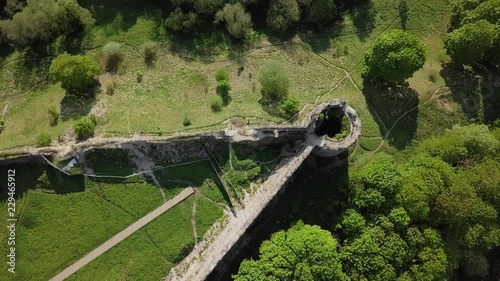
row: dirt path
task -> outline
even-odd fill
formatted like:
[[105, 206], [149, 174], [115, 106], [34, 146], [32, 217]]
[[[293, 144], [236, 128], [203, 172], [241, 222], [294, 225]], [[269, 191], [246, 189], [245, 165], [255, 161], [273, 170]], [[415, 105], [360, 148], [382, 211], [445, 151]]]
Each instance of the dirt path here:
[[186, 188], [171, 200], [168, 201], [159, 207], [138, 220], [119, 233], [117, 234], [107, 241], [93, 250], [85, 256], [55, 276], [49, 281], [61, 281], [68, 277], [95, 259], [122, 241], [162, 214], [194, 193], [193, 188]]

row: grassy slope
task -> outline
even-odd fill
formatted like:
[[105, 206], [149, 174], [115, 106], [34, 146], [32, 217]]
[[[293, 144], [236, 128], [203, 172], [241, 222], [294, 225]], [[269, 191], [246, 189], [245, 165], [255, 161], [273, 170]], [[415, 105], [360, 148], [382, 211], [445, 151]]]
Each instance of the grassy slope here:
[[[145, 184], [111, 185], [100, 185], [87, 181], [85, 191], [63, 195], [51, 193], [41, 190], [29, 190], [24, 196], [21, 202], [24, 202], [22, 214], [18, 222], [17, 237], [18, 268], [16, 274], [18, 280], [32, 280], [34, 275], [38, 279], [47, 279], [55, 275], [58, 271], [72, 263], [116, 233], [122, 230], [134, 221], [161, 204], [162, 199], [156, 187]], [[5, 280], [11, 280], [6, 270], [1, 270], [0, 279]], [[6, 213], [5, 204], [2, 203], [2, 215]], [[2, 241], [6, 234], [2, 229]], [[3, 252], [6, 246], [2, 245]]]

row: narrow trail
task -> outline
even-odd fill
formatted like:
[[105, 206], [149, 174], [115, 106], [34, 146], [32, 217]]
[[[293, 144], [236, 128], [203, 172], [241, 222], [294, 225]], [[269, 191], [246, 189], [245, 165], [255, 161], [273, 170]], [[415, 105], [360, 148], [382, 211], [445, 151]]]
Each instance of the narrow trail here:
[[195, 188], [195, 194], [194, 192], [195, 199], [193, 200], [192, 207], [191, 222], [193, 231], [193, 235], [195, 243], [195, 245], [198, 244], [198, 240], [196, 222], [196, 211], [197, 207], [198, 193], [199, 193]]
[[52, 281], [62, 281], [101, 255], [137, 231], [162, 214], [194, 193], [193, 188], [186, 188], [171, 200], [167, 201], [159, 207], [138, 220], [93, 250], [85, 256], [49, 280]]

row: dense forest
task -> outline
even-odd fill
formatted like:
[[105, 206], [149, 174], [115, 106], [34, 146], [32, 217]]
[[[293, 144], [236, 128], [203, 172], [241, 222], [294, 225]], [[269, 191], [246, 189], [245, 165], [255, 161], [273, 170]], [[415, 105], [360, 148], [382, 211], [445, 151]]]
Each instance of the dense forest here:
[[[407, 155], [413, 155], [404, 161], [396, 161], [390, 154], [378, 153], [374, 160], [357, 168], [349, 168], [349, 182], [340, 190], [337, 198], [329, 198], [329, 206], [321, 205], [323, 212], [330, 214], [337, 212], [338, 216], [324, 219], [321, 226], [310, 226], [299, 221], [289, 229], [277, 232], [260, 246], [260, 260], [244, 260], [234, 280], [242, 281], [261, 280], [476, 280], [496, 280], [500, 274], [500, 260], [498, 254], [500, 243], [500, 223], [498, 215], [500, 211], [500, 128], [489, 129], [486, 125], [469, 125], [448, 130], [441, 136], [429, 138], [413, 148], [408, 148]], [[310, 214], [321, 209], [313, 207], [302, 216], [307, 217], [313, 216], [324, 217], [323, 214]]]

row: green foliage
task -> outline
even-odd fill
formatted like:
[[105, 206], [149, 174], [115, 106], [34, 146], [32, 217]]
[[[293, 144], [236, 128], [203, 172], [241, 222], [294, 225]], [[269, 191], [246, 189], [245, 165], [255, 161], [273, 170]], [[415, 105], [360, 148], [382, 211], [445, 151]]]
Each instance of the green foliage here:
[[389, 217], [390, 221], [393, 223], [396, 228], [401, 229], [406, 229], [408, 226], [410, 222], [410, 218], [404, 208], [400, 207], [396, 208], [395, 208], [390, 212]]
[[165, 27], [170, 30], [174, 32], [185, 32], [192, 31], [196, 25], [198, 20], [197, 14], [192, 12], [184, 13], [182, 9], [178, 7], [175, 11], [171, 13], [165, 21]]
[[211, 108], [214, 112], [218, 112], [222, 110], [223, 102], [223, 100], [221, 96], [215, 95], [216, 96], [212, 96], [210, 100], [210, 106]]
[[223, 68], [219, 68], [221, 69], [218, 69], [215, 75], [215, 78], [217, 82], [225, 81], [229, 81], [229, 74], [227, 70], [228, 69]]
[[157, 47], [156, 43], [152, 41], [148, 41], [142, 45], [142, 52], [144, 59], [147, 64], [151, 64], [156, 59], [157, 53]]
[[306, 14], [305, 20], [310, 23], [320, 26], [325, 25], [332, 22], [336, 18], [338, 14], [337, 8], [334, 1], [326, 0], [299, 0]]
[[267, 12], [267, 18], [266, 22], [269, 28], [274, 31], [279, 32], [283, 32], [287, 30], [295, 23], [299, 21], [301, 16], [299, 6], [296, 0], [271, 0], [270, 5]]
[[36, 142], [37, 147], [43, 147], [48, 146], [50, 145], [52, 141], [52, 137], [47, 133], [40, 133], [42, 134], [38, 135]]
[[403, 182], [401, 174], [393, 158], [386, 154], [380, 152], [375, 160], [363, 166], [358, 173], [358, 178], [361, 182], [364, 188], [378, 190], [383, 196], [391, 196], [398, 192]]
[[231, 86], [228, 80], [222, 80], [218, 82], [217, 88], [217, 92], [225, 101], [229, 100], [229, 91], [231, 90]]
[[259, 81], [261, 85], [262, 96], [264, 101], [272, 102], [281, 101], [288, 95], [288, 91], [290, 86], [290, 80], [288, 76], [287, 72], [284, 66], [280, 63], [276, 61], [271, 61], [264, 64], [260, 70], [259, 77]]
[[298, 113], [300, 109], [300, 101], [297, 99], [293, 97], [286, 97], [282, 102], [281, 107], [286, 116], [290, 116], [290, 117]]
[[49, 122], [50, 126], [54, 126], [57, 125], [60, 114], [58, 110], [57, 110], [55, 106], [51, 106], [48, 110], [49, 118]]
[[413, 73], [418, 70], [424, 65], [426, 58], [424, 45], [414, 36], [401, 30], [390, 30], [377, 38], [368, 51], [365, 56], [365, 68], [363, 74], [364, 78], [375, 81], [396, 82], [402, 82], [406, 79], [412, 77]]
[[94, 21], [90, 12], [78, 5], [77, 1], [73, 0], [55, 1], [57, 0], [28, 0], [26, 6], [21, 10], [13, 15], [12, 19], [0, 21], [0, 30], [4, 37], [11, 43], [19, 48], [23, 48], [28, 47], [38, 42], [49, 43], [60, 36], [85, 29], [93, 25]]
[[260, 260], [245, 260], [240, 266], [238, 273], [232, 277], [236, 281], [275, 280], [325, 281], [338, 280], [348, 280], [347, 276], [342, 272], [342, 268], [337, 250], [337, 242], [328, 231], [322, 229], [318, 226], [304, 225], [301, 221], [286, 231], [281, 231], [272, 235], [271, 239], [263, 242], [260, 248]]
[[87, 117], [83, 117], [78, 120], [73, 124], [73, 128], [79, 140], [84, 140], [89, 138], [93, 136], [94, 135], [95, 125], [95, 120], [89, 116], [85, 116]]
[[482, 20], [477, 22], [465, 25], [457, 29], [446, 35], [445, 39], [445, 47], [447, 52], [455, 63], [462, 64], [472, 64], [482, 60], [487, 52], [492, 48], [493, 39], [495, 35], [495, 26], [485, 20]]
[[476, 7], [466, 12], [461, 24], [466, 24], [473, 23], [477, 22], [481, 20], [485, 20], [491, 23], [496, 25], [500, 24], [500, 0], [488, 0], [486, 1], [478, 1], [483, 3], [481, 3]]
[[350, 237], [354, 237], [358, 234], [363, 232], [366, 226], [366, 222], [363, 216], [353, 209], [348, 209], [345, 213], [342, 218], [341, 225], [341, 227], [346, 234]]
[[110, 42], [105, 45], [104, 45], [102, 49], [102, 53], [105, 64], [106, 71], [115, 72], [117, 71], [119, 66], [123, 60], [124, 56], [120, 43], [114, 42]]
[[67, 53], [63, 53], [52, 60], [50, 67], [50, 73], [57, 81], [61, 83], [62, 88], [68, 91], [83, 91], [89, 87], [94, 81], [95, 77], [99, 72], [99, 68], [95, 61], [88, 57], [80, 55], [71, 55]]
[[454, 126], [451, 130], [447, 130], [443, 136], [437, 137], [432, 137], [422, 142], [418, 148], [419, 151], [426, 153], [432, 156], [439, 156], [445, 161], [453, 165], [459, 164], [469, 160], [480, 160], [489, 155], [493, 154], [499, 149], [500, 145], [499, 141], [494, 137], [485, 125], [470, 125], [468, 126]]
[[183, 119], [183, 124], [186, 128], [186, 126], [190, 126], [192, 124], [192, 120], [189, 116], [185, 116]]
[[225, 5], [223, 9], [218, 12], [215, 17], [215, 22], [226, 22], [226, 28], [230, 35], [236, 38], [244, 38], [248, 36], [252, 30], [252, 22], [250, 14], [245, 11], [245, 7], [241, 3], [237, 2], [238, 3], [231, 4], [229, 3]]
[[143, 79], [144, 75], [143, 71], [139, 70], [136, 73], [136, 81], [139, 83], [141, 83]]

